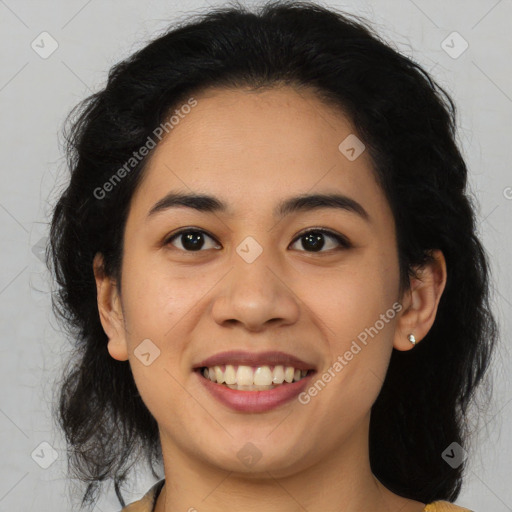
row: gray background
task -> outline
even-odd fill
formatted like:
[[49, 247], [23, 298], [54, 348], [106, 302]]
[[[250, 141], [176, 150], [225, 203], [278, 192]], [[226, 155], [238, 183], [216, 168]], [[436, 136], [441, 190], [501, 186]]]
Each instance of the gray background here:
[[[49, 297], [50, 283], [38, 249], [44, 241], [51, 207], [67, 180], [60, 133], [65, 116], [78, 101], [103, 87], [110, 67], [165, 29], [169, 22], [208, 5], [222, 5], [214, 2], [138, 1], [60, 0], [52, 1], [0, 0], [0, 90], [1, 156], [0, 221], [2, 240], [0, 259], [1, 384], [0, 425], [2, 462], [0, 472], [0, 510], [26, 511], [71, 510], [68, 492], [74, 488], [66, 474], [63, 439], [51, 421], [49, 405], [54, 399], [53, 383], [70, 348], [51, 313]], [[512, 397], [510, 377], [511, 280], [512, 146], [512, 73], [511, 0], [417, 0], [353, 1], [323, 3], [367, 17], [382, 35], [398, 49], [424, 66], [453, 97], [459, 110], [458, 140], [469, 165], [471, 189], [478, 204], [479, 232], [491, 257], [495, 295], [494, 304], [503, 335], [493, 366], [493, 400], [486, 411], [475, 411], [474, 429], [477, 433], [465, 485], [457, 503], [479, 512], [512, 511], [512, 490], [509, 483], [512, 467]], [[442, 42], [456, 30], [470, 46], [455, 59], [443, 49]], [[153, 481], [143, 470], [134, 480], [128, 501], [136, 500]], [[95, 510], [109, 512], [120, 508], [110, 488]], [[461, 40], [453, 36], [446, 41], [457, 54], [462, 49]], [[52, 40], [40, 33], [48, 32], [59, 47], [49, 56]]]

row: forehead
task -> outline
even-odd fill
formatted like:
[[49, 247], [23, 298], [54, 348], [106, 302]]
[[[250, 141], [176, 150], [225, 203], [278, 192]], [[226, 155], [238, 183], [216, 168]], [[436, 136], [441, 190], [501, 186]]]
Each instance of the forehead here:
[[317, 192], [339, 192], [352, 197], [370, 210], [386, 209], [386, 204], [382, 193], [374, 178], [370, 156], [364, 150], [355, 160], [347, 158], [345, 141], [358, 144], [351, 121], [338, 109], [325, 104], [316, 97], [313, 91], [282, 87], [263, 91], [251, 91], [243, 89], [211, 89], [193, 97], [197, 104], [179, 117], [173, 127], [153, 151], [147, 166], [144, 178], [132, 201], [132, 206], [146, 216], [153, 205], [169, 191], [198, 192], [216, 196], [228, 205], [227, 215], [243, 215], [269, 208], [288, 196]]

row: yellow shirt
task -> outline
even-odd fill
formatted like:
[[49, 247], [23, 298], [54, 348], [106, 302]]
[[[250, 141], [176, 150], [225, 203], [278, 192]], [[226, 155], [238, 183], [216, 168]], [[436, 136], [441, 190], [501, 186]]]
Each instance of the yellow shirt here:
[[[165, 480], [161, 480], [153, 486], [150, 489], [141, 499], [123, 508], [121, 512], [153, 512], [155, 503], [160, 491], [164, 484]], [[423, 512], [473, 512], [468, 509], [463, 508], [446, 501], [436, 501], [426, 505]]]

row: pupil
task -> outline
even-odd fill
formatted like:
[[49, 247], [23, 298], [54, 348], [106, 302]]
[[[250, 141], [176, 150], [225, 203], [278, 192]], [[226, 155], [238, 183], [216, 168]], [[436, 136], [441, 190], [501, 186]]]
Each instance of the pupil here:
[[[316, 232], [312, 232], [303, 237], [302, 245], [304, 249], [311, 249], [314, 251], [321, 250], [324, 245], [323, 234]], [[306, 245], [309, 244], [309, 247]]]
[[182, 235], [182, 244], [186, 249], [193, 250], [200, 250], [203, 244], [204, 244], [204, 240], [201, 233], [194, 231]]
[[[302, 237], [302, 248], [314, 251], [318, 251], [323, 248], [324, 244], [323, 234], [318, 232], [312, 232]], [[201, 249], [204, 243], [204, 240], [201, 233], [196, 231], [194, 231], [182, 235], [182, 243], [185, 248], [189, 250], [196, 251]]]

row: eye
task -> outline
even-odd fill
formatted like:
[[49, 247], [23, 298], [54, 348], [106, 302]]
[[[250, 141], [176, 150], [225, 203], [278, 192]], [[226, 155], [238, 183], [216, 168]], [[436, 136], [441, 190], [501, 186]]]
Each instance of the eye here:
[[[351, 245], [347, 238], [337, 233], [320, 228], [314, 228], [300, 234], [294, 241], [295, 243], [302, 238], [302, 247], [308, 252], [328, 252], [320, 250], [325, 247], [325, 238], [329, 238], [338, 244], [338, 249], [349, 249]], [[205, 239], [216, 240], [204, 231], [199, 229], [186, 228], [175, 233], [165, 241], [165, 245], [172, 243], [177, 239], [182, 246], [178, 248], [187, 252], [199, 252], [205, 245]], [[206, 247], [206, 249], [215, 248], [219, 249], [220, 245], [215, 245], [212, 247]], [[327, 249], [333, 249], [332, 247]]]
[[[209, 238], [211, 240], [215, 239], [202, 230], [196, 229], [186, 228], [188, 229], [183, 229], [173, 235], [165, 241], [165, 245], [171, 243], [177, 238], [180, 242], [182, 247], [177, 247], [187, 252], [200, 251], [204, 246], [205, 242], [205, 238]], [[212, 248], [220, 248], [218, 246]], [[213, 247], [207, 247], [208, 249]]]
[[316, 229], [311, 229], [299, 235], [294, 241], [295, 242], [302, 239], [302, 247], [308, 252], [329, 252], [320, 250], [324, 248], [325, 242], [325, 237], [335, 240], [339, 247], [334, 247], [335, 250], [347, 249], [351, 247], [351, 244], [346, 237], [334, 232], [320, 228], [314, 228]]

